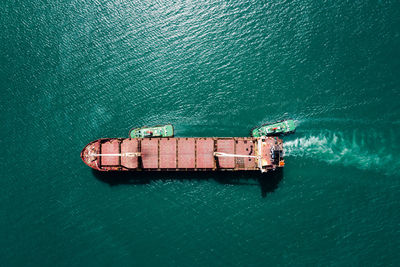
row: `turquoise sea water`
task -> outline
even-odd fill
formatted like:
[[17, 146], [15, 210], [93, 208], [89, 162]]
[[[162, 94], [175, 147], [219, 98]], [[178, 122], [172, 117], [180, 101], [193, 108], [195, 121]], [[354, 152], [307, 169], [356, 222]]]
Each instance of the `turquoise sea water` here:
[[[0, 200], [0, 261], [2, 266], [341, 266], [400, 266], [400, 260], [400, 1], [136, 1], [64, 1], [19, 1], [5, 0], [0, 2], [0, 123]], [[90, 141], [103, 137], [126, 137], [130, 127], [166, 123], [174, 123], [177, 136], [247, 136], [253, 126], [283, 118], [294, 118], [299, 126], [295, 135], [285, 137], [286, 165], [283, 172], [270, 175], [221, 173], [137, 174], [115, 176], [94, 174], [80, 159], [80, 151]]]

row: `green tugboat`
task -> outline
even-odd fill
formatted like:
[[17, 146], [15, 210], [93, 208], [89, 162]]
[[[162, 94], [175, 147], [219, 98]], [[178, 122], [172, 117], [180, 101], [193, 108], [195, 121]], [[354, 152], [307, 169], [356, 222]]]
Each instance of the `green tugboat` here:
[[129, 137], [132, 138], [139, 138], [160, 137], [173, 137], [174, 133], [174, 130], [172, 125], [170, 124], [166, 124], [168, 125], [161, 125], [150, 127], [145, 126], [140, 128], [134, 128], [129, 131]]
[[273, 123], [265, 124], [260, 127], [255, 128], [251, 131], [251, 135], [252, 137], [271, 136], [283, 135], [287, 134], [294, 133], [296, 128], [294, 120], [284, 120]]

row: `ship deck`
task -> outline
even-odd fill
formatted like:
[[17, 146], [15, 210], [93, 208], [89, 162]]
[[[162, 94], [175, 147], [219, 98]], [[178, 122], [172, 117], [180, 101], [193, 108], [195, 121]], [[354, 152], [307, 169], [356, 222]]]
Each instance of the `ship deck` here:
[[[278, 166], [271, 156], [273, 149], [282, 150], [282, 140], [276, 137], [260, 138], [237, 137], [221, 138], [210, 137], [200, 138], [187, 138], [159, 138], [125, 139], [120, 138], [110, 139], [99, 139], [87, 145], [82, 152], [81, 157], [87, 165], [95, 169], [103, 171], [145, 170], [160, 171], [205, 170], [248, 170], [273, 169]], [[215, 156], [215, 152], [222, 153], [230, 156]]]

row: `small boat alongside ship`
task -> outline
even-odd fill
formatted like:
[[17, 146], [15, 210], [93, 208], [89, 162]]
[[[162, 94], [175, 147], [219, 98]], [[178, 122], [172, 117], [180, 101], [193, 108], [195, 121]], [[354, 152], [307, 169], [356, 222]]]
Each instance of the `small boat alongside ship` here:
[[283, 154], [283, 141], [275, 135], [293, 133], [295, 128], [293, 121], [289, 120], [271, 124], [267, 124], [253, 130], [250, 137], [173, 137], [174, 131], [173, 126], [169, 124], [151, 127], [132, 128], [129, 133], [129, 138], [104, 138], [93, 141], [86, 145], [81, 152], [81, 158], [86, 165], [98, 171], [259, 171], [264, 172], [285, 166]]
[[283, 120], [273, 123], [268, 123], [263, 125], [259, 127], [253, 128], [251, 131], [251, 136], [254, 137], [269, 136], [273, 136], [284, 135], [294, 133], [296, 128], [294, 120]]
[[170, 124], [166, 124], [168, 125], [160, 125], [151, 127], [143, 126], [145, 127], [136, 128], [132, 128], [129, 132], [129, 137], [132, 138], [140, 138], [161, 137], [173, 137], [174, 135], [174, 129], [172, 125]]

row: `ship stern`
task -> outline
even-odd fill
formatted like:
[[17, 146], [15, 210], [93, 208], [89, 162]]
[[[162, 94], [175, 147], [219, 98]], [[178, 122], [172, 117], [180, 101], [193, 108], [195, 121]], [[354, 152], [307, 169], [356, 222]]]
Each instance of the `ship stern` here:
[[260, 137], [257, 142], [258, 142], [258, 152], [260, 157], [258, 163], [258, 167], [261, 172], [266, 172], [270, 170], [274, 170], [277, 168], [281, 168], [285, 165], [284, 161], [283, 152], [283, 140], [277, 137]]

